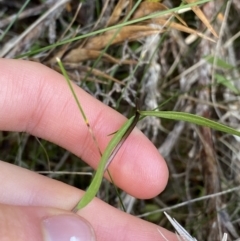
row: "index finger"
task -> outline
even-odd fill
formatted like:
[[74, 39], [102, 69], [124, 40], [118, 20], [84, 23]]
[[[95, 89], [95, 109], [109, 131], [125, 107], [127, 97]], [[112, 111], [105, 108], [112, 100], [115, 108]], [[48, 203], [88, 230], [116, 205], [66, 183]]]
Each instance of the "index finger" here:
[[[0, 129], [12, 131], [25, 131], [37, 136], [55, 143], [70, 151], [80, 157], [93, 167], [96, 168], [100, 159], [99, 154], [84, 122], [71, 93], [68, 88], [65, 80], [61, 75], [50, 69], [40, 64], [29, 61], [0, 59], [0, 82], [1, 86], [0, 91], [0, 107], [3, 114], [0, 119]], [[152, 144], [139, 130], [135, 129], [131, 134], [119, 151], [110, 167], [111, 173], [116, 184], [130, 194], [139, 198], [150, 198], [162, 191], [166, 184], [168, 175], [168, 171], [165, 163], [158, 151]], [[107, 134], [114, 132], [123, 124], [126, 119], [125, 117], [95, 99], [80, 88], [74, 85], [74, 89], [81, 103], [96, 136], [101, 150], [105, 149], [111, 137]]]

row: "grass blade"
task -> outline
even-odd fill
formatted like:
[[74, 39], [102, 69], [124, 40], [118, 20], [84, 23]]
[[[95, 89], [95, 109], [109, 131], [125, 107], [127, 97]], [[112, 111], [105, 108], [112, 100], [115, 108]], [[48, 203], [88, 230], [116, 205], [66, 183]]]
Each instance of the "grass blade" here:
[[[71, 82], [63, 65], [60, 59], [56, 58], [58, 64], [68, 84], [76, 102], [86, 124], [90, 133], [91, 134], [101, 156], [101, 159], [98, 168], [94, 177], [88, 189], [83, 197], [75, 207], [72, 212], [75, 212], [84, 207], [94, 198], [98, 191], [100, 187], [104, 173], [121, 147], [124, 142], [130, 134], [134, 128], [138, 121], [140, 115], [138, 111], [136, 111], [136, 114], [124, 124], [120, 130], [116, 132], [116, 133], [109, 143], [106, 149], [103, 154], [102, 154], [94, 134], [88, 120], [72, 86]], [[112, 182], [114, 183], [111, 176], [109, 172], [108, 173]]]
[[75, 93], [70, 80], [66, 71], [60, 59], [57, 57], [56, 59], [63, 74], [73, 95], [74, 98], [80, 111], [85, 123], [86, 123], [88, 130], [92, 137], [96, 147], [97, 147], [99, 153], [101, 156], [101, 151], [98, 144], [96, 137], [91, 127], [86, 115], [85, 114], [83, 109], [77, 97], [76, 93]]
[[31, 0], [26, 0], [25, 2], [20, 9], [13, 20], [12, 20], [6, 29], [2, 34], [0, 37], [0, 43], [6, 35], [13, 25], [17, 20], [19, 16], [23, 11], [29, 3], [30, 1]]
[[102, 29], [98, 30], [82, 35], [69, 39], [64, 40], [54, 44], [34, 50], [28, 51], [27, 53], [21, 54], [15, 57], [18, 58], [22, 58], [27, 56], [31, 56], [40, 52], [46, 51], [56, 47], [59, 46], [66, 44], [71, 43], [78, 40], [93, 36], [97, 34], [100, 34], [109, 30], [120, 28], [124, 26], [137, 23], [141, 21], [143, 21], [156, 17], [160, 17], [173, 12], [177, 12], [179, 10], [190, 7], [206, 3], [211, 1], [213, 0], [200, 0], [200, 1], [188, 4], [174, 8], [148, 15], [139, 19], [129, 20], [129, 21], [118, 24]]
[[181, 112], [167, 111], [139, 111], [140, 115], [143, 116], [153, 116], [163, 118], [176, 120], [180, 121], [184, 121], [202, 126], [209, 127], [216, 130], [221, 131], [226, 133], [235, 135], [240, 136], [240, 132], [232, 128], [209, 119], [203, 117], [188, 113]]
[[73, 210], [73, 212], [76, 212], [84, 207], [89, 204], [96, 195], [99, 189], [100, 185], [102, 181], [103, 175], [106, 169], [120, 148], [133, 129], [136, 124], [138, 120], [139, 116], [138, 111], [135, 116], [132, 117], [124, 123], [122, 127], [115, 133], [113, 137], [110, 141], [107, 147], [102, 156], [98, 167], [95, 175], [88, 189], [82, 198]]

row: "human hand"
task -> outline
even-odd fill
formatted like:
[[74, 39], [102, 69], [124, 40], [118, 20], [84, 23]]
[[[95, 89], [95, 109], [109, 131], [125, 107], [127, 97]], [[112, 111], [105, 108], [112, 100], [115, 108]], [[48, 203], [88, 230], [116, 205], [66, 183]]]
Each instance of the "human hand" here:
[[[65, 239], [47, 239], [43, 237], [49, 230], [42, 228], [56, 218], [52, 223], [57, 224], [63, 220], [68, 223], [71, 219], [80, 229], [70, 231], [70, 225], [64, 224], [64, 228], [58, 228], [56, 233], [60, 236], [69, 232], [79, 232], [84, 229], [89, 237], [79, 240], [94, 240], [91, 236], [91, 229], [77, 216], [79, 215], [88, 221], [92, 225], [98, 241], [145, 240], [158, 241], [163, 240], [157, 229], [158, 227], [168, 240], [174, 241], [178, 238], [172, 233], [155, 225], [127, 214], [116, 209], [96, 198], [85, 208], [78, 211], [78, 215], [69, 212], [83, 195], [82, 191], [58, 181], [50, 179], [25, 169], [4, 162], [0, 162], [1, 173], [0, 178], [0, 237], [6, 240], [16, 240], [20, 241], [33, 240], [46, 240], [57, 241]], [[55, 143], [80, 157], [96, 169], [99, 159], [99, 155], [84, 122], [65, 80], [61, 75], [40, 64], [27, 61], [0, 59], [0, 107], [1, 111], [0, 130], [26, 132]], [[138, 198], [152, 198], [163, 190], [167, 182], [168, 172], [165, 162], [152, 144], [139, 130], [135, 129], [124, 144], [109, 168], [116, 185], [130, 194]], [[90, 122], [99, 143], [100, 149], [104, 150], [111, 137], [107, 135], [120, 127], [125, 120], [123, 116], [95, 99], [78, 87], [74, 86], [75, 91]]]

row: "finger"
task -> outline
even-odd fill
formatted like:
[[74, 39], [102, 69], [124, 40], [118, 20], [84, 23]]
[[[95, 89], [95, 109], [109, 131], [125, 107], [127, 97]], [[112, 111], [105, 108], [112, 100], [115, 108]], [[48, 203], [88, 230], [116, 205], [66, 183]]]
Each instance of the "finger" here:
[[79, 216], [72, 213], [61, 210], [54, 209], [50, 208], [34, 207], [29, 207], [11, 206], [0, 204], [0, 234], [1, 240], [10, 241], [14, 240], [23, 241], [29, 240], [40, 241], [50, 241], [69, 240], [90, 241], [94, 241], [96, 240], [93, 228], [86, 220]]
[[[94, 215], [83, 215], [88, 217], [92, 221], [96, 231], [96, 233], [88, 221], [84, 218], [65, 211], [56, 209], [39, 207], [31, 207], [11, 206], [0, 204], [0, 232], [1, 240], [10, 241], [14, 240], [23, 241], [29, 240], [40, 241], [78, 240], [81, 241], [96, 241], [96, 237], [98, 241], [119, 241], [134, 240], [143, 241], [147, 240], [156, 241], [166, 240], [159, 234], [159, 229], [167, 240], [176, 241], [178, 240], [176, 236], [164, 229], [157, 226], [123, 213], [119, 214], [117, 219], [115, 219], [115, 215], [107, 215], [100, 219]], [[128, 216], [124, 223], [119, 216], [123, 215]], [[97, 213], [99, 213], [99, 209], [97, 207]], [[113, 222], [109, 223], [109, 218]]]
[[[1, 113], [5, 114], [0, 118], [0, 129], [4, 130], [19, 131], [25, 131], [55, 143], [67, 149], [80, 157], [96, 169], [100, 157], [76, 104], [64, 78], [59, 74], [44, 66], [37, 63], [17, 60], [5, 60], [1, 59], [0, 64], [1, 68], [0, 73], [0, 103]], [[127, 192], [139, 198], [150, 198], [156, 195], [163, 190], [167, 182], [168, 174], [166, 164], [156, 149], [146, 137], [139, 131], [135, 129], [120, 150], [110, 167], [111, 173], [116, 184]], [[123, 116], [95, 99], [76, 86], [73, 87], [84, 109], [99, 143], [101, 150], [104, 150], [111, 137], [107, 135], [120, 128], [125, 120]]]
[[[3, 203], [13, 205], [38, 206], [53, 207], [66, 210], [71, 210], [79, 200], [83, 194], [82, 191], [58, 181], [50, 179], [22, 168], [4, 162], [0, 162], [0, 168], [1, 172], [0, 179], [0, 202]], [[144, 240], [158, 241], [163, 240], [157, 229], [160, 228], [165, 237], [172, 241], [178, 240], [174, 234], [153, 224], [147, 222], [122, 212], [95, 198], [87, 207], [77, 213], [87, 220], [87, 221], [91, 223], [95, 231], [98, 241], [110, 241], [114, 240], [118, 241], [133, 240]]]
[[[93, 226], [96, 234], [97, 239], [104, 241], [110, 241], [114, 240], [119, 241], [133, 240], [144, 241], [148, 240], [155, 241], [167, 240], [172, 241], [176, 241], [178, 240], [176, 235], [163, 228], [125, 213], [119, 210], [107, 205], [99, 200], [96, 199], [92, 202], [85, 208], [77, 212], [82, 216], [88, 220]], [[163, 234], [166, 239], [165, 240], [161, 234]], [[162, 233], [160, 234], [159, 229]]]

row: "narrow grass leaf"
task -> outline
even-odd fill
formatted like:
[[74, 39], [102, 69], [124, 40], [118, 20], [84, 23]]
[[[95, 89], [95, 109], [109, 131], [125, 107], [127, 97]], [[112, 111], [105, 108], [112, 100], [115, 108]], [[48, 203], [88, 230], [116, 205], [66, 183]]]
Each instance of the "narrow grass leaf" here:
[[6, 29], [2, 34], [0, 37], [0, 41], [4, 40], [3, 39], [9, 31], [13, 25], [17, 20], [19, 16], [23, 11], [29, 3], [31, 0], [26, 0], [25, 2], [20, 9], [13, 20], [12, 20]]
[[126, 133], [130, 134], [129, 130], [133, 128], [136, 122], [136, 116], [132, 116], [128, 121], [126, 121], [123, 125], [113, 137], [110, 141], [107, 147], [102, 156], [98, 167], [95, 175], [89, 187], [86, 192], [82, 198], [73, 210], [73, 212], [75, 212], [89, 204], [96, 195], [100, 187], [100, 185], [102, 181], [103, 175], [106, 169], [107, 163], [109, 163], [109, 159], [113, 158], [119, 149], [118, 147], [120, 147], [124, 140], [125, 139], [127, 138]]
[[[222, 69], [230, 69], [234, 68], [234, 66], [230, 64], [219, 58], [216, 58], [216, 66]], [[208, 55], [210, 56], [207, 56], [204, 58], [208, 63], [213, 64], [214, 64], [214, 56]]]
[[95, 135], [93, 131], [82, 107], [77, 97], [76, 93], [75, 93], [69, 77], [60, 59], [57, 56], [56, 60], [66, 80], [71, 91], [79, 109], [81, 113], [85, 123], [88, 129], [88, 130], [92, 137], [95, 145], [97, 148], [100, 155], [102, 154], [99, 146]]
[[209, 127], [216, 130], [221, 131], [226, 133], [235, 135], [240, 136], [240, 132], [232, 128], [209, 119], [203, 117], [188, 113], [181, 112], [167, 111], [139, 111], [140, 115], [143, 116], [154, 116], [162, 118], [171, 119], [180, 121], [184, 121], [202, 126]]
[[216, 79], [218, 84], [221, 84], [233, 92], [234, 94], [239, 95], [240, 93], [240, 91], [234, 86], [233, 82], [226, 78], [225, 77], [225, 76], [217, 74], [214, 75]]
[[98, 30], [82, 35], [73, 38], [67, 39], [57, 43], [35, 50], [30, 51], [26, 53], [20, 55], [15, 58], [21, 58], [27, 56], [31, 56], [40, 52], [46, 51], [56, 47], [82, 39], [106, 32], [106, 31], [115, 29], [120, 28], [127, 25], [138, 23], [142, 21], [143, 21], [157, 17], [163, 16], [170, 13], [179, 11], [180, 10], [190, 7], [202, 4], [213, 1], [211, 0], [201, 0], [199, 1], [194, 3], [188, 4], [174, 8], [164, 11], [151, 14], [142, 18], [130, 20], [126, 22], [124, 22], [102, 29]]
[[[56, 57], [56, 60], [68, 84], [76, 102], [90, 133], [99, 152], [101, 157], [100, 163], [92, 182], [91, 182], [90, 186], [84, 196], [73, 210], [74, 213], [81, 208], [85, 207], [90, 201], [94, 198], [98, 191], [103, 177], [104, 172], [105, 172], [118, 151], [137, 123], [140, 115], [138, 111], [137, 111], [135, 116], [133, 117], [123, 125], [122, 129], [119, 130], [112, 139], [106, 149], [104, 153], [102, 154], [100, 149], [96, 138], [88, 120], [73, 88], [71, 82], [65, 69], [60, 59]], [[110, 172], [108, 171], [109, 176], [116, 189], [117, 189], [111, 176]], [[123, 204], [120, 196], [118, 195], [121, 203]], [[122, 204], [123, 211], [125, 209]]]

